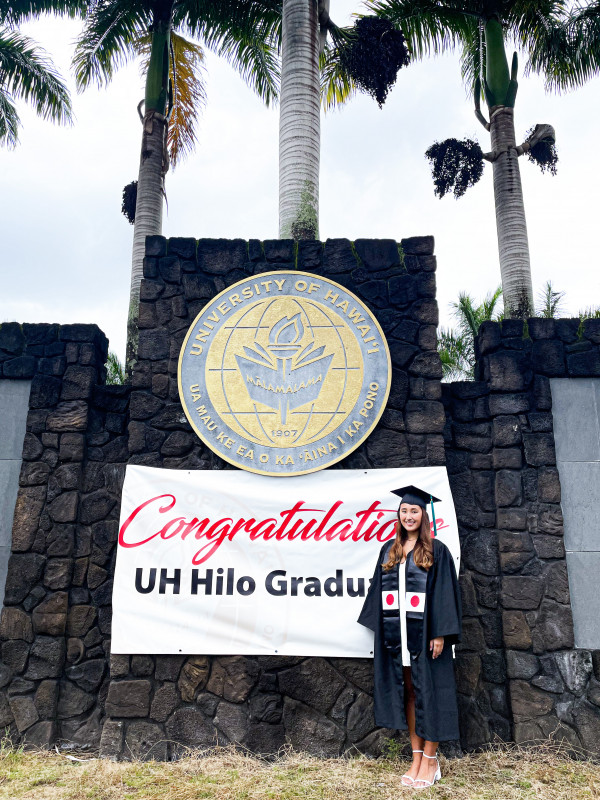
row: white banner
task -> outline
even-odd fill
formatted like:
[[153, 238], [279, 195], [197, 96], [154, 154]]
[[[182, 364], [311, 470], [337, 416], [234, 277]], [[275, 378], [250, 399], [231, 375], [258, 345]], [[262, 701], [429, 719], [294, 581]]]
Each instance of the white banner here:
[[392, 538], [398, 500], [390, 491], [411, 483], [442, 499], [435, 506], [438, 537], [447, 544], [455, 558], [458, 573], [459, 545], [456, 518], [445, 467], [363, 470], [328, 470], [297, 477], [273, 478], [242, 471], [176, 471], [128, 465], [124, 483], [113, 597], [112, 652], [119, 654], [271, 654], [313, 656], [372, 657], [372, 634], [357, 622], [381, 545]]

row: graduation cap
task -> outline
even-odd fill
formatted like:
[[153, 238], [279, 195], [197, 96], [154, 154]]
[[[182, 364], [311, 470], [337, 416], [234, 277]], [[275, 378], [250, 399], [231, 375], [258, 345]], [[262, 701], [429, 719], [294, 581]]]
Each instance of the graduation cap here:
[[433, 505], [434, 502], [441, 502], [441, 500], [430, 493], [412, 485], [409, 485], [392, 491], [392, 493], [400, 497], [401, 504], [404, 503], [414, 504], [426, 509], [429, 503], [431, 506], [431, 513], [433, 522], [434, 534], [434, 538], [437, 534], [435, 517], [435, 513]]

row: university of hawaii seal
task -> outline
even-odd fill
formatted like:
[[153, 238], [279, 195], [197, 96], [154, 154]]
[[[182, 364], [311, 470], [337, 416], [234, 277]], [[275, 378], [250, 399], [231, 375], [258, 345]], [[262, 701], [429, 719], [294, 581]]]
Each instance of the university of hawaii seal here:
[[360, 445], [373, 430], [386, 405], [391, 381], [391, 364], [387, 342], [374, 315], [352, 292], [324, 277], [292, 270], [260, 274], [243, 280], [226, 289], [209, 302], [191, 325], [181, 348], [178, 372], [179, 394], [187, 418], [198, 436], [219, 456], [242, 469], [271, 476], [288, 476], [312, 472], [337, 463]]

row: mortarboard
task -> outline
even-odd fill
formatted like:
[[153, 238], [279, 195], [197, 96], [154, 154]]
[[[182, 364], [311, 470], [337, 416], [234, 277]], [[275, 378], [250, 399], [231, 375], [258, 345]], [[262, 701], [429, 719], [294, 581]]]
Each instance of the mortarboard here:
[[433, 536], [437, 536], [437, 531], [433, 503], [442, 501], [430, 493], [423, 490], [413, 485], [409, 485], [392, 491], [392, 493], [400, 497], [402, 503], [409, 503], [417, 505], [425, 509], [431, 503], [431, 511], [434, 531]]

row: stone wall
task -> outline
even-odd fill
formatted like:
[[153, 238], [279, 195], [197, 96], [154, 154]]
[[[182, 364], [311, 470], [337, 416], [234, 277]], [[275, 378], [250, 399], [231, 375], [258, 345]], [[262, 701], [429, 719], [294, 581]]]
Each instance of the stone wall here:
[[[238, 741], [258, 751], [273, 752], [286, 742], [322, 755], [334, 755], [353, 748], [377, 754], [389, 732], [376, 730], [372, 714], [372, 665], [369, 660], [245, 657], [113, 656], [105, 669], [110, 647], [110, 603], [121, 486], [126, 462], [176, 469], [230, 469], [192, 433], [179, 402], [176, 377], [179, 349], [187, 328], [209, 298], [243, 277], [283, 268], [295, 268], [326, 275], [357, 293], [375, 312], [389, 342], [394, 369], [389, 404], [372, 436], [337, 467], [432, 465], [444, 463], [441, 367], [436, 350], [435, 260], [432, 237], [403, 240], [401, 251], [394, 240], [314, 243], [149, 239], [141, 292], [139, 357], [130, 388], [97, 386], [105, 353], [94, 362], [96, 376], [81, 373], [90, 347], [72, 348], [59, 370], [30, 411], [6, 600], [0, 633], [4, 640], [0, 721], [33, 743], [48, 744], [58, 738], [100, 746], [103, 754], [125, 757], [132, 754], [173, 757], [181, 747]], [[79, 336], [93, 336], [89, 325], [74, 331]], [[56, 332], [66, 343], [70, 325]], [[49, 458], [52, 464], [47, 470], [38, 465]], [[76, 378], [81, 390], [69, 388]]]
[[[177, 362], [182, 341], [191, 323], [209, 298], [246, 276], [293, 268], [327, 276], [352, 290], [373, 309], [388, 339], [394, 368], [389, 403], [376, 429], [364, 444], [335, 467], [348, 468], [444, 464], [444, 411], [441, 402], [441, 368], [436, 346], [435, 256], [431, 237], [402, 241], [402, 257], [395, 241], [331, 240], [327, 242], [249, 241], [149, 239], [141, 292], [139, 360], [133, 375], [129, 427], [129, 463], [176, 469], [231, 469], [193, 434], [182, 410], [177, 390]], [[275, 752], [288, 740], [296, 747], [322, 755], [337, 755], [349, 749], [378, 754], [391, 731], [376, 730], [372, 712], [372, 663], [346, 659], [265, 657], [113, 657], [101, 750], [112, 757], [151, 750], [162, 757], [171, 756], [182, 746], [205, 746], [236, 741], [258, 752]]]
[[95, 395], [109, 390], [96, 388], [104, 381], [108, 341], [95, 325], [22, 325], [6, 323], [0, 327], [0, 347], [12, 356], [3, 363], [3, 376], [16, 380], [32, 379], [17, 498], [12, 529], [12, 553], [9, 561], [0, 630], [1, 650], [0, 673], [0, 728], [9, 727], [14, 737], [25, 735], [29, 743], [47, 745], [58, 738], [86, 737], [90, 711], [98, 721], [102, 712], [102, 681], [106, 673], [106, 652], [103, 646], [103, 629], [110, 624], [110, 612], [103, 617], [90, 596], [94, 581], [94, 551], [87, 519], [85, 474], [95, 437], [104, 426], [95, 408]]
[[555, 455], [550, 378], [560, 376], [580, 377], [597, 374], [600, 369], [598, 346], [600, 321], [587, 321], [581, 330], [578, 320], [529, 319], [527, 325], [515, 320], [483, 324], [477, 343], [478, 381], [444, 386], [444, 400], [448, 419], [445, 436], [448, 469], [458, 517], [466, 572], [462, 584], [467, 638], [456, 663], [463, 708], [470, 707], [483, 731], [503, 733], [512, 719], [512, 737], [519, 743], [550, 736], [591, 752], [600, 753], [600, 651], [574, 650], [573, 629], [563, 534], [560, 484]]
[[46, 746], [60, 739], [93, 745], [110, 757], [176, 757], [184, 747], [238, 742], [258, 752], [273, 752], [286, 742], [320, 755], [336, 755], [353, 749], [377, 755], [392, 732], [375, 728], [372, 712], [372, 662], [365, 659], [190, 656], [110, 656], [111, 594], [122, 482], [127, 462], [174, 469], [230, 469], [192, 433], [178, 399], [176, 374], [179, 348], [189, 326], [208, 299], [245, 276], [290, 267], [322, 274], [348, 287], [374, 310], [389, 342], [394, 375], [388, 406], [373, 434], [337, 468], [448, 465], [463, 551], [460, 579], [464, 604], [464, 637], [456, 661], [463, 748], [476, 748], [497, 737], [520, 742], [553, 736], [600, 754], [600, 652], [574, 650], [560, 503], [560, 484], [555, 462], [550, 377], [596, 375], [600, 369], [598, 325], [568, 320], [483, 325], [478, 342], [478, 381], [442, 386], [436, 339], [435, 261], [432, 237], [394, 240], [312, 243], [149, 238], [141, 291], [139, 356], [130, 387], [104, 387], [105, 338], [94, 325], [10, 327], [0, 335], [18, 340], [31, 356], [14, 380], [32, 380], [4, 610], [0, 624], [0, 725], [31, 743]]

